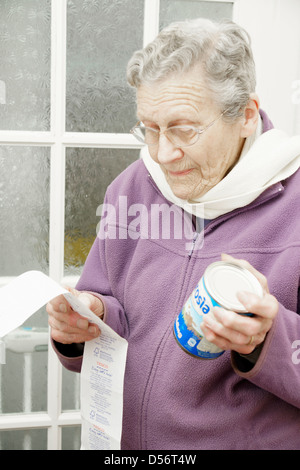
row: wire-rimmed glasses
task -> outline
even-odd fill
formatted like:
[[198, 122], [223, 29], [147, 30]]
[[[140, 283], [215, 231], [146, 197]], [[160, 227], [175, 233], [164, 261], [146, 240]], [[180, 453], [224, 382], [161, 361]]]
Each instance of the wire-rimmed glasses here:
[[198, 128], [193, 126], [185, 125], [179, 125], [171, 126], [163, 130], [159, 130], [155, 128], [145, 126], [140, 120], [130, 131], [140, 142], [144, 143], [149, 146], [157, 146], [159, 142], [160, 135], [164, 134], [172, 144], [178, 147], [187, 147], [195, 144], [198, 140], [201, 134], [210, 127], [221, 118], [225, 111], [224, 111], [213, 121], [203, 128]]

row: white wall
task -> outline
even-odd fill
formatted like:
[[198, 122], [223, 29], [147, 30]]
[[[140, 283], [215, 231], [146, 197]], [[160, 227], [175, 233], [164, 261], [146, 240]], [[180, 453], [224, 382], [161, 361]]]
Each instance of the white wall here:
[[300, 134], [300, 0], [236, 0], [234, 20], [244, 27], [249, 33], [252, 39], [253, 50], [257, 68], [257, 91], [261, 100], [261, 106], [269, 115], [275, 126], [284, 130], [291, 135]]

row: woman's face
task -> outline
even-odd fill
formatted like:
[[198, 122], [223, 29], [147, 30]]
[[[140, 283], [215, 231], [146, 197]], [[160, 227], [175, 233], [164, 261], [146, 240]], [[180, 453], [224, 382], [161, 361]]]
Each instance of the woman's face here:
[[[233, 124], [226, 123], [221, 118], [201, 134], [197, 142], [189, 147], [180, 148], [171, 143], [165, 135], [161, 133], [158, 145], [149, 147], [149, 151], [153, 160], [159, 164], [175, 196], [185, 200], [192, 201], [202, 196], [225, 176], [236, 163], [240, 155], [245, 139], [241, 137], [241, 125], [240, 120]], [[137, 91], [137, 117], [148, 127], [152, 127], [158, 130], [162, 130], [175, 125], [190, 125], [202, 129], [216, 119], [225, 110], [220, 110], [214, 102], [208, 90], [199, 78], [199, 74], [194, 71], [153, 85], [141, 85]]]

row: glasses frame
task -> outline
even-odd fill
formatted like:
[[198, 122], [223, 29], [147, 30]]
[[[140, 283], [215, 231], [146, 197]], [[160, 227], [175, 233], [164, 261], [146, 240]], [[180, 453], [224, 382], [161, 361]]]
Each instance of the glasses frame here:
[[[153, 147], [157, 146], [159, 143], [159, 135], [164, 134], [172, 144], [179, 148], [185, 148], [194, 145], [198, 142], [200, 135], [204, 133], [208, 129], [222, 117], [226, 111], [223, 111], [220, 115], [206, 126], [200, 129], [196, 127], [187, 125], [179, 125], [171, 126], [163, 130], [159, 130], [149, 127], [145, 126], [141, 126], [142, 121], [138, 121], [134, 127], [129, 132], [139, 141], [143, 143], [148, 146]], [[197, 137], [194, 143], [183, 145], [179, 145], [173, 142], [167, 134], [166, 134], [168, 130], [173, 129], [178, 128], [186, 128], [190, 129], [195, 130]], [[158, 139], [157, 143], [153, 144], [147, 144], [140, 136], [136, 134], [136, 130], [141, 128], [150, 130], [158, 134]]]

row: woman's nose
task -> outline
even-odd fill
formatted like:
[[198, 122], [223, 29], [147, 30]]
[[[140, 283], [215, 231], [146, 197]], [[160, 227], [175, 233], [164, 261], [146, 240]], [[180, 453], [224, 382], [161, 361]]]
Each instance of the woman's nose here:
[[157, 157], [158, 163], [163, 164], [165, 164], [170, 163], [174, 161], [179, 160], [183, 157], [183, 153], [181, 149], [177, 147], [163, 134], [160, 135], [158, 146], [157, 149]]

